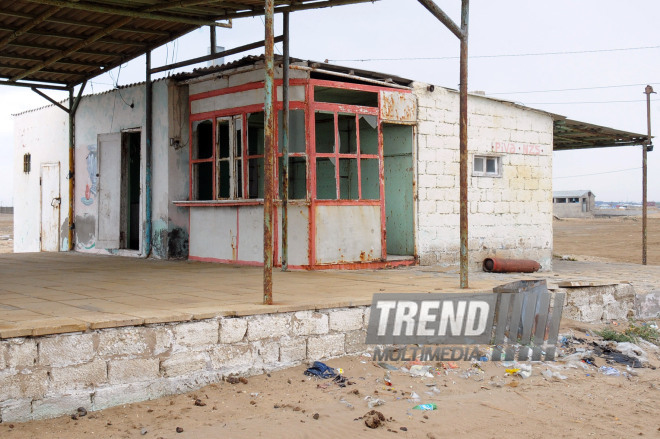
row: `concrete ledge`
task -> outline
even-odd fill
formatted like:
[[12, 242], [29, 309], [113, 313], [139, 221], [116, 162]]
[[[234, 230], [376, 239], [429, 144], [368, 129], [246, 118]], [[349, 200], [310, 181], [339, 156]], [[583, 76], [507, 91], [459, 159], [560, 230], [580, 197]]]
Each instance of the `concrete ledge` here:
[[220, 380], [230, 373], [253, 375], [293, 366], [301, 363], [368, 351], [365, 341], [368, 308], [363, 306], [253, 315], [238, 317], [215, 317], [209, 319], [90, 330], [75, 333], [15, 338], [0, 340], [0, 422], [19, 422], [54, 417], [72, 413], [80, 405], [89, 410], [98, 410], [118, 405], [161, 397], [165, 395], [190, 391]]

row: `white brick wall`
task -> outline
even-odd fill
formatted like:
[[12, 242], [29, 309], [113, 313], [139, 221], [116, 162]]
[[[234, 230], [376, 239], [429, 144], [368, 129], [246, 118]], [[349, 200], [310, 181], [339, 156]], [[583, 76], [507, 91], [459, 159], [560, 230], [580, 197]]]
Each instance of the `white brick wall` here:
[[[470, 96], [468, 100], [468, 208], [470, 269], [479, 269], [485, 257], [525, 258], [539, 261], [544, 269], [551, 269], [552, 249], [552, 147], [553, 120], [548, 114], [477, 96]], [[417, 178], [418, 196], [417, 246], [421, 264], [454, 265], [458, 263], [460, 243], [459, 214], [459, 110], [458, 93], [438, 87], [432, 92], [428, 91], [427, 84], [414, 83], [414, 92], [418, 99], [418, 174]], [[502, 177], [472, 177], [472, 161], [474, 154], [496, 154], [501, 157]], [[494, 141], [520, 148], [515, 152], [493, 152]], [[537, 155], [526, 154], [523, 147], [530, 144], [542, 152]]]
[[367, 307], [345, 308], [211, 319], [123, 328], [111, 328], [80, 333], [0, 340], [0, 422], [29, 420], [68, 414], [80, 406], [93, 410], [154, 398], [173, 393], [185, 392], [219, 380], [225, 375], [232, 373], [247, 375], [262, 373], [299, 364], [369, 350], [364, 344], [369, 313]]

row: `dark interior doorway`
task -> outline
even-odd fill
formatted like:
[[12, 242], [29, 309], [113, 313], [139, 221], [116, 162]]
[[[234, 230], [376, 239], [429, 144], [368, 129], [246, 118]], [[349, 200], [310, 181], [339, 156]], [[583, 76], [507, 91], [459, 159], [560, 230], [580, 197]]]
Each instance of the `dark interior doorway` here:
[[121, 205], [121, 215], [120, 248], [134, 250], [140, 250], [140, 201], [141, 165], [140, 161], [141, 151], [141, 131], [122, 132], [122, 143], [121, 160], [122, 164]]

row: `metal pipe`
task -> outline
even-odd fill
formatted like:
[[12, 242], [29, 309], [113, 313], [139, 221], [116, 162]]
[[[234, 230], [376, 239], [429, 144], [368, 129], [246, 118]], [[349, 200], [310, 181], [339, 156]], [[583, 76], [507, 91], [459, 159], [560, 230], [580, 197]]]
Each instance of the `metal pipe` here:
[[[263, 40], [256, 42], [241, 46], [235, 48], [196, 58], [171, 64], [156, 68], [151, 70], [152, 74], [163, 72], [172, 69], [208, 61], [226, 56], [235, 54], [254, 49], [259, 48], [265, 45], [267, 41]], [[274, 42], [279, 42], [283, 41], [283, 36], [274, 37]]]
[[148, 258], [151, 252], [152, 214], [152, 135], [153, 128], [152, 107], [152, 90], [151, 67], [151, 51], [146, 51], [146, 58], [145, 104], [145, 193], [146, 215], [144, 238], [144, 249], [141, 257]]
[[642, 264], [647, 266], [647, 154], [649, 146], [652, 142], [651, 137], [651, 119], [650, 114], [651, 110], [650, 101], [650, 95], [654, 92], [651, 85], [647, 85], [645, 89], [645, 93], [647, 96], [647, 130], [648, 140], [642, 145], [643, 155], [642, 162], [643, 184], [642, 203], [643, 205], [642, 210], [643, 214], [642, 223]]
[[281, 177], [282, 181], [282, 271], [288, 271], [288, 219], [289, 163], [289, 114], [290, 110], [289, 93], [289, 66], [290, 62], [289, 45], [289, 12], [283, 13], [283, 34], [284, 38], [283, 49], [283, 121], [282, 125], [283, 129], [283, 143], [282, 147], [283, 161], [283, 169]]
[[542, 267], [538, 262], [531, 260], [514, 259], [492, 258], [486, 258], [483, 263], [483, 269], [485, 272], [500, 273], [511, 273], [516, 272], [527, 273], [536, 272]]
[[459, 131], [460, 153], [460, 270], [460, 288], [468, 288], [468, 178], [467, 180], [468, 168], [467, 164], [468, 160], [468, 134], [467, 129], [468, 125], [467, 116], [468, 118], [467, 106], [468, 90], [467, 86], [468, 72], [468, 32], [469, 0], [462, 0], [461, 17], [460, 62], [460, 118]]
[[209, 26], [210, 36], [210, 54], [215, 56], [216, 52], [216, 48], [217, 44], [216, 39], [216, 30], [215, 26]]
[[304, 66], [294, 65], [290, 65], [290, 69], [297, 70], [311, 71], [324, 74], [353, 79], [368, 83], [394, 88], [408, 90], [412, 90], [412, 87], [403, 86], [398, 84], [386, 82], [358, 76], [357, 75], [338, 72], [332, 71], [330, 70]]
[[[52, 98], [41, 91], [35, 87], [31, 87], [32, 91], [38, 94], [42, 97], [50, 102], [64, 111], [68, 113], [69, 111], [70, 110]], [[71, 98], [71, 102], [73, 102], [73, 98]], [[71, 93], [71, 90], [68, 91]]]
[[[68, 91], [69, 88], [65, 86], [53, 85], [38, 83], [17, 82], [9, 81], [0, 81], [0, 85], [14, 86], [21, 87], [25, 87], [34, 88], [32, 87], [47, 89], [63, 91]], [[51, 84], [57, 84], [56, 82]]]
[[[73, 86], [69, 90], [69, 109], [68, 113], [69, 119], [69, 129], [68, 135], [69, 139], [68, 158], [69, 164], [68, 177], [68, 241], [67, 250], [72, 251], [74, 247], [73, 245], [74, 229], [74, 222], [73, 218], [74, 212], [74, 199], [75, 157], [74, 151], [75, 145], [75, 110], [77, 109], [77, 105], [74, 101], [73, 92]], [[81, 91], [84, 86], [83, 84]]]
[[264, 123], [265, 127], [264, 134], [264, 234], [263, 242], [264, 256], [263, 291], [263, 304], [272, 305], [272, 279], [273, 257], [273, 203], [274, 194], [273, 181], [274, 129], [274, 95], [273, 91], [274, 81], [274, 27], [273, 23], [274, 11], [274, 0], [265, 0], [265, 84]]
[[74, 237], [75, 223], [74, 219], [75, 207], [75, 116], [87, 81], [84, 81], [81, 85], [75, 100], [73, 98], [73, 86], [69, 92], [69, 103], [70, 107], [69, 112], [69, 162], [68, 185], [69, 195], [68, 218], [68, 251], [73, 251], [74, 247]]

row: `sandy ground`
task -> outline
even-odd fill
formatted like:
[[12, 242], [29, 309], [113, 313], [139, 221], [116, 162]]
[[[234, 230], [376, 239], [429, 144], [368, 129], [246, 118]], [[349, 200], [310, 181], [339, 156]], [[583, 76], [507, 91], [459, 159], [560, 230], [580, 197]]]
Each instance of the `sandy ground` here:
[[9, 253], [13, 252], [13, 215], [9, 214], [0, 214], [0, 253]]
[[[660, 369], [643, 368], [634, 370], [637, 376], [605, 376], [596, 368], [606, 364], [603, 358], [595, 357], [595, 366], [569, 368], [558, 363], [533, 363], [531, 377], [526, 379], [506, 375], [504, 366], [497, 362], [480, 362], [481, 372], [469, 362], [457, 362], [458, 369], [449, 369], [449, 363], [424, 363], [434, 366], [432, 378], [413, 377], [402, 371], [390, 371], [391, 388], [385, 384], [386, 371], [369, 357], [357, 356], [328, 360], [327, 365], [341, 368], [353, 384], [342, 388], [331, 381], [305, 377], [303, 366], [248, 378], [246, 384], [222, 382], [191, 393], [94, 412], [76, 420], [68, 417], [26, 423], [0, 424], [0, 437], [13, 439], [38, 437], [79, 439], [92, 437], [103, 438], [226, 438], [387, 437], [432, 438], [451, 437], [489, 438], [599, 437], [618, 438], [660, 437]], [[386, 403], [374, 408], [383, 414], [386, 421], [376, 429], [367, 428], [363, 417], [370, 409], [365, 397], [381, 398]], [[593, 332], [593, 326], [563, 321], [562, 332], [586, 338], [585, 347], [593, 339], [584, 334]], [[436, 403], [438, 410], [424, 411], [412, 409], [419, 402], [411, 401], [411, 392], [417, 393], [423, 403]], [[547, 379], [540, 374], [547, 369], [558, 371], [568, 379]], [[651, 366], [660, 366], [658, 352], [649, 355]], [[624, 373], [626, 366], [615, 364], [615, 368]], [[465, 371], [471, 371], [473, 375], [465, 377]], [[400, 367], [405, 363], [388, 363]]]
[[[554, 254], [558, 256], [568, 256], [583, 261], [611, 261], [641, 264], [642, 252], [642, 218], [638, 216], [585, 219], [563, 219], [554, 221]], [[647, 229], [647, 265], [660, 265], [660, 213], [649, 213]]]

